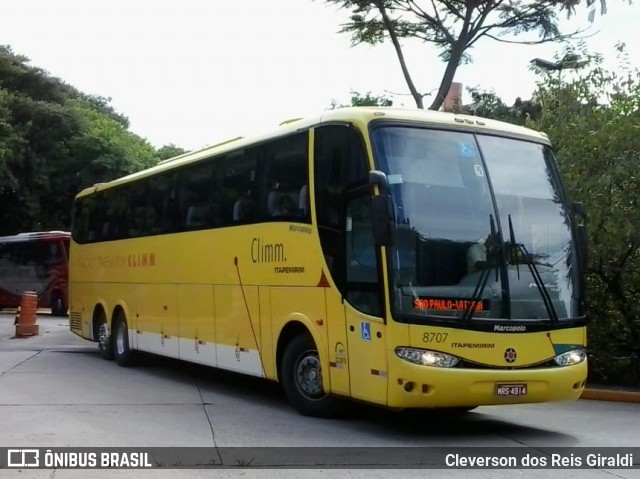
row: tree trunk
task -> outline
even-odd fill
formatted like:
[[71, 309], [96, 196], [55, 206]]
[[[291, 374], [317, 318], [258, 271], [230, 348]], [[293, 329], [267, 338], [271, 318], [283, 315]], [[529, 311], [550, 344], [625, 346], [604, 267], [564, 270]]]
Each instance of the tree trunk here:
[[432, 110], [439, 110], [441, 107], [450, 89], [464, 50], [465, 37], [461, 34], [454, 46], [453, 46], [449, 60], [441, 81], [438, 91], [429, 109]]
[[477, 7], [477, 3], [467, 2], [466, 12], [462, 28], [458, 37], [452, 46], [449, 59], [437, 94], [429, 108], [431, 110], [439, 110], [441, 107], [450, 89], [461, 59], [467, 45], [473, 12]]
[[415, 101], [417, 108], [424, 109], [423, 98], [422, 94], [419, 93], [414, 84], [405, 61], [402, 49], [392, 23], [388, 16], [385, 8], [383, 2], [376, 2], [376, 5], [380, 12], [384, 23], [394, 47], [401, 67], [402, 72], [411, 94]]

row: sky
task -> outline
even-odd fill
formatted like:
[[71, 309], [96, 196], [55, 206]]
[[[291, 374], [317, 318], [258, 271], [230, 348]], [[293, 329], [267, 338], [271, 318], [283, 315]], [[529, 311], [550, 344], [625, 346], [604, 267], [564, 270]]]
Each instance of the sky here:
[[[414, 107], [391, 44], [353, 47], [348, 34], [338, 33], [349, 13], [319, 0], [1, 0], [0, 5], [0, 43], [29, 58], [32, 64], [86, 93], [111, 98], [110, 105], [130, 119], [130, 130], [158, 147], [172, 143], [189, 151], [232, 138], [272, 129], [286, 119], [318, 115], [333, 102], [349, 103], [350, 91], [390, 96], [396, 106]], [[554, 43], [531, 46], [506, 44], [484, 38], [470, 51], [474, 62], [459, 67], [455, 80], [465, 86], [493, 90], [509, 105], [518, 97], [530, 98], [537, 77], [528, 69], [531, 58], [553, 59], [562, 47]], [[608, 65], [615, 66], [615, 43], [626, 42], [631, 66], [640, 67], [640, 43], [635, 41], [640, 20], [640, 0], [629, 6], [626, 0], [608, 0], [608, 13], [589, 24], [587, 12], [582, 10], [571, 21], [563, 20], [563, 32], [589, 27], [586, 43], [590, 51], [603, 54]], [[432, 47], [416, 41], [405, 43], [405, 55], [418, 90], [426, 93], [437, 89], [445, 66]]]

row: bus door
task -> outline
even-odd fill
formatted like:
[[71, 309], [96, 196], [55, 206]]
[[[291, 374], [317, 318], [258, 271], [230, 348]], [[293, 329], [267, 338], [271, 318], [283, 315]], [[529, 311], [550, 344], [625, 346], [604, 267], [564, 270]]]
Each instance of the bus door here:
[[386, 341], [383, 316], [382, 285], [378, 253], [374, 243], [371, 221], [371, 198], [368, 191], [359, 190], [357, 194], [347, 198], [345, 217], [345, 268], [344, 301], [347, 336], [349, 371], [352, 397], [382, 404], [386, 404], [388, 379], [387, 366]]
[[368, 157], [363, 139], [358, 129], [348, 123], [324, 125], [313, 130], [312, 138], [314, 146], [314, 187], [316, 218], [320, 240], [328, 271], [337, 289], [326, 288], [326, 304], [328, 321], [329, 377], [332, 392], [381, 404], [387, 402], [387, 370], [384, 325], [380, 296], [382, 291], [379, 269], [379, 261], [372, 235]]

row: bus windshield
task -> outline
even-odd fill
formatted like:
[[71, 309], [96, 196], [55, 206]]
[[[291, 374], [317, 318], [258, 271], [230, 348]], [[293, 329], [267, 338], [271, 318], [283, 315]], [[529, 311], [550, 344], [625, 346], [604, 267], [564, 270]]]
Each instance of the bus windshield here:
[[575, 318], [581, 314], [577, 261], [570, 220], [554, 167], [554, 159], [550, 146], [529, 141], [460, 131], [447, 131], [404, 126], [386, 125], [375, 128], [372, 134], [377, 167], [387, 174], [390, 192], [396, 211], [396, 232], [394, 244], [389, 249], [393, 316], [405, 320], [435, 318], [459, 321], [463, 318], [484, 319], [549, 320]]

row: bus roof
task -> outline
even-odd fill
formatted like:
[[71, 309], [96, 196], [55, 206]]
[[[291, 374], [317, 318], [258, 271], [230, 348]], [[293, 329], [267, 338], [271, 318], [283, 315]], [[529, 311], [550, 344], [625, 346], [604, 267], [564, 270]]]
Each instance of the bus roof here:
[[385, 107], [350, 107], [323, 111], [322, 115], [301, 119], [284, 120], [278, 128], [252, 137], [238, 137], [162, 161], [157, 165], [108, 182], [94, 184], [78, 193], [78, 197], [87, 195], [99, 190], [105, 189], [164, 171], [189, 163], [253, 145], [272, 139], [308, 129], [316, 125], [334, 122], [347, 122], [357, 124], [363, 128], [373, 121], [385, 120], [406, 122], [434, 126], [466, 127], [480, 132], [519, 137], [533, 141], [549, 143], [548, 137], [543, 133], [524, 127], [500, 121], [487, 119], [481, 117], [445, 112], [440, 112], [428, 110]]
[[45, 232], [27, 232], [21, 233], [14, 235], [4, 236], [0, 236], [0, 243], [21, 242], [33, 241], [40, 240], [47, 240], [63, 238], [64, 239], [69, 239], [71, 235], [70, 232], [60, 231], [47, 231]]

